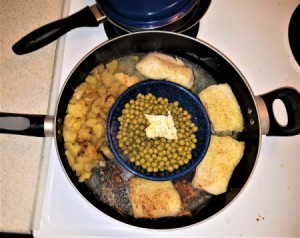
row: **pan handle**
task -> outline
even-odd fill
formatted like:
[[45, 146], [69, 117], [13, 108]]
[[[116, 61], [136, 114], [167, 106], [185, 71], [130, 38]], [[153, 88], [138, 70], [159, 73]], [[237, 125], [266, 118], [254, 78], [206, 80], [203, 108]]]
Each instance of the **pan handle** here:
[[[270, 125], [268, 133], [265, 135], [270, 136], [291, 136], [300, 134], [300, 96], [299, 92], [295, 89], [291, 88], [280, 88], [260, 96], [263, 100], [267, 109], [268, 114], [269, 118], [269, 123]], [[277, 121], [274, 114], [273, 109], [273, 104], [276, 99], [280, 99], [285, 106], [287, 113], [288, 118], [288, 122], [286, 126], [281, 126]]]
[[42, 115], [19, 114], [13, 113], [6, 113], [0, 112], [0, 133], [11, 134], [21, 135], [25, 135], [39, 137], [48, 137], [53, 136], [53, 126], [54, 122], [53, 117]]
[[33, 31], [21, 39], [12, 46], [12, 50], [18, 55], [20, 55], [32, 52], [45, 46], [55, 40], [69, 31], [78, 27], [82, 27], [86, 26], [90, 27], [94, 27], [98, 26], [101, 22], [105, 20], [105, 18], [98, 8], [96, 4], [90, 7], [86, 7], [78, 12], [65, 18], [55, 21], [39, 28]]

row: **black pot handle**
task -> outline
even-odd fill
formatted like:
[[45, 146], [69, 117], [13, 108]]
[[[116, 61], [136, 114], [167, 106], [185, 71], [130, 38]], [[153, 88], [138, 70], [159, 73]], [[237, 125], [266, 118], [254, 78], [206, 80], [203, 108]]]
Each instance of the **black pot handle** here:
[[[267, 136], [291, 136], [300, 134], [300, 95], [298, 91], [292, 88], [280, 88], [270, 92], [266, 94], [260, 96], [264, 101], [269, 115], [270, 125], [269, 131]], [[286, 126], [281, 126], [277, 121], [274, 114], [273, 109], [273, 103], [276, 99], [280, 99], [284, 103], [287, 113], [288, 121]]]
[[25, 36], [13, 45], [12, 49], [16, 54], [20, 55], [32, 52], [45, 46], [55, 40], [69, 31], [78, 27], [88, 26], [89, 27], [95, 27], [99, 25], [100, 21], [96, 19], [96, 17], [94, 14], [95, 8], [98, 6], [94, 5], [90, 7], [86, 7], [78, 12], [65, 18], [58, 20], [41, 27], [37, 29]]
[[[51, 136], [53, 134], [53, 130], [51, 134], [45, 130], [45, 127], [47, 127], [47, 119], [48, 119], [52, 118], [45, 115], [34, 115], [24, 114], [6, 113], [2, 113], [1, 111], [0, 116], [0, 133], [11, 134], [21, 135], [25, 135], [39, 137]], [[52, 127], [50, 124], [50, 129], [51, 131]], [[53, 121], [51, 122], [53, 126]]]

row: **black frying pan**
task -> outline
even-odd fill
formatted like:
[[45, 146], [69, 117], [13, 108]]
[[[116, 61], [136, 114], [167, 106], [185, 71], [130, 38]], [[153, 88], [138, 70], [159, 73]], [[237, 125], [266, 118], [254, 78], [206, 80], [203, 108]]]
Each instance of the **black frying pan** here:
[[12, 50], [19, 55], [29, 53], [45, 46], [71, 30], [80, 27], [96, 27], [104, 21], [108, 21], [120, 31], [125, 33], [149, 30], [160, 30], [171, 31], [180, 33], [184, 33], [197, 24], [208, 8], [210, 4], [211, 0], [188, 0], [184, 1], [168, 0], [155, 1], [141, 0], [129, 0], [125, 1], [113, 0], [96, 0], [96, 4], [87, 7], [67, 17], [48, 24], [37, 29], [25, 36], [13, 45]]
[[[201, 222], [219, 212], [231, 202], [241, 191], [250, 177], [258, 156], [261, 142], [261, 138], [263, 134], [270, 136], [287, 136], [298, 135], [300, 131], [300, 97], [299, 92], [291, 88], [281, 88], [269, 93], [259, 96], [254, 96], [244, 77], [234, 65], [221, 53], [207, 43], [175, 33], [154, 31], [139, 33], [132, 33], [104, 43], [96, 48], [80, 61], [70, 74], [62, 90], [57, 106], [53, 129], [60, 161], [71, 183], [87, 200], [101, 211], [122, 222], [136, 226], [154, 229], [166, 229], [182, 227]], [[119, 213], [107, 204], [100, 202], [91, 187], [84, 183], [80, 183], [69, 165], [65, 156], [64, 142], [62, 134], [63, 121], [66, 113], [68, 103], [72, 96], [75, 88], [84, 81], [91, 70], [100, 63], [107, 63], [114, 59], [132, 54], [156, 51], [184, 58], [201, 66], [218, 83], [229, 83], [240, 105], [244, 119], [244, 130], [237, 138], [245, 142], [245, 149], [243, 158], [236, 168], [232, 176], [226, 193], [216, 196], [212, 196], [208, 203], [202, 208], [197, 210], [190, 216], [184, 216], [172, 218], [148, 219], [135, 219], [129, 215]], [[46, 118], [47, 126], [51, 118], [44, 116], [36, 116], [29, 127], [18, 131], [1, 126], [0, 133], [24, 134], [44, 136], [42, 121]], [[275, 99], [281, 99], [286, 107], [289, 121], [285, 127], [278, 125], [273, 113], [272, 106]], [[9, 114], [1, 113], [1, 122], [15, 120], [22, 115]], [[28, 120], [22, 117], [21, 121]]]

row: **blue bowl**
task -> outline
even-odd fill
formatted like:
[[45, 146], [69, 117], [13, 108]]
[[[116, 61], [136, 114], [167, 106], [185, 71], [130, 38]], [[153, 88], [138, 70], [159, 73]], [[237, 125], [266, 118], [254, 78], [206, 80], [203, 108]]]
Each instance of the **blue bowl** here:
[[[210, 128], [210, 123], [206, 112], [198, 97], [189, 90], [175, 83], [163, 80], [147, 80], [136, 84], [129, 88], [120, 95], [112, 107], [109, 114], [107, 124], [107, 135], [109, 146], [116, 159], [122, 166], [135, 175], [150, 180], [163, 181], [176, 179], [181, 177], [192, 171], [202, 160], [207, 150], [209, 144], [211, 132]], [[165, 171], [161, 172], [152, 172], [150, 173], [146, 171], [141, 167], [130, 162], [128, 157], [124, 154], [122, 150], [118, 145], [118, 140], [116, 137], [119, 131], [120, 123], [118, 119], [122, 114], [125, 104], [129, 102], [132, 99], [136, 99], [136, 96], [140, 93], [145, 95], [151, 93], [157, 97], [168, 98], [169, 102], [179, 101], [180, 108], [181, 107], [192, 115], [191, 121], [198, 126], [198, 130], [195, 134], [197, 139], [196, 148], [192, 150], [192, 158], [189, 163], [181, 166], [172, 172]]]

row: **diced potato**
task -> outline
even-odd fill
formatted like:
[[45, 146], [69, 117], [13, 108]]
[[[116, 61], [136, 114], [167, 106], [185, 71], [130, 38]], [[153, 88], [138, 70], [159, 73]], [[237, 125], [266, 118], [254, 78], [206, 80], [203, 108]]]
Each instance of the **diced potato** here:
[[76, 140], [77, 136], [76, 132], [72, 131], [73, 130], [64, 129], [63, 132], [64, 141], [68, 142], [72, 142]]
[[73, 95], [73, 98], [80, 99], [84, 93], [87, 87], [87, 84], [85, 83], [83, 83], [77, 87]]
[[[105, 140], [103, 136], [99, 137], [95, 136], [92, 137], [92, 142], [97, 150], [101, 148], [100, 147], [105, 143]], [[99, 154], [98, 155], [99, 157]]]
[[82, 173], [83, 169], [83, 163], [75, 163], [73, 167], [76, 172], [77, 177], [78, 176]]
[[123, 84], [123, 83], [116, 79], [115, 79], [110, 88], [109, 87], [110, 96], [112, 96], [116, 98], [118, 98], [120, 94], [126, 90], [127, 88], [127, 86]]
[[114, 77], [118, 80], [124, 84], [128, 87], [129, 87], [139, 82], [139, 80], [136, 76], [132, 75], [125, 74], [125, 73], [120, 72], [115, 74], [114, 73]]
[[106, 68], [107, 68], [109, 72], [114, 73], [118, 67], [118, 61], [116, 60], [112, 60], [110, 63], [106, 64]]
[[114, 159], [114, 157], [112, 153], [108, 147], [107, 145], [103, 145], [100, 149], [106, 157], [110, 159]]
[[64, 129], [67, 128], [71, 128], [74, 123], [76, 122], [77, 118], [72, 116], [73, 115], [67, 114], [64, 120]]
[[69, 104], [67, 110], [67, 112], [71, 115], [75, 117], [80, 117], [78, 118], [85, 116], [88, 110], [88, 106], [87, 105], [86, 106], [84, 102], [80, 101], [76, 104]]
[[67, 149], [65, 152], [65, 156], [66, 155], [69, 165], [71, 166], [72, 169], [75, 163], [75, 159], [72, 155]]
[[78, 137], [78, 139], [82, 141], [83, 140], [89, 140], [91, 138], [90, 129], [84, 126], [79, 130]]
[[[104, 99], [100, 98], [98, 99], [92, 104], [91, 110], [96, 116], [100, 111], [101, 107], [103, 106], [105, 102]], [[105, 96], [106, 98], [106, 95]]]
[[98, 94], [98, 96], [102, 96], [103, 95], [105, 99], [107, 96], [107, 89], [104, 87], [100, 87], [96, 89], [96, 90]]
[[123, 84], [119, 86], [116, 90], [117, 95], [119, 95], [124, 92], [127, 88], [127, 86]]
[[102, 78], [101, 78], [104, 85], [109, 86], [111, 85], [113, 78], [113, 74], [106, 70], [102, 73]]
[[97, 78], [96, 77], [92, 75], [89, 75], [87, 76], [85, 81], [89, 84], [95, 86], [97, 83]]
[[91, 171], [94, 166], [91, 162], [87, 163], [84, 163], [84, 171], [89, 172]]
[[94, 94], [95, 90], [95, 87], [89, 84], [85, 84], [87, 85], [85, 92], [86, 95], [93, 94]]
[[96, 124], [93, 126], [93, 133], [97, 138], [101, 138], [104, 134], [105, 133], [105, 129], [103, 125], [100, 123]]
[[95, 124], [99, 122], [99, 120], [95, 118], [90, 118], [92, 119], [87, 119], [87, 121], [83, 124], [86, 126], [92, 128]]
[[79, 119], [77, 120], [76, 120], [72, 126], [72, 130], [77, 133], [78, 133], [78, 132], [80, 129], [83, 123], [83, 121]]
[[79, 152], [80, 152], [81, 148], [82, 147], [78, 144], [74, 142], [65, 142], [65, 147], [73, 157], [77, 157]]
[[98, 116], [94, 113], [95, 112], [89, 111], [87, 115], [87, 118], [94, 119]]
[[111, 94], [108, 98], [107, 96], [107, 99], [104, 105], [104, 107], [109, 108], [111, 108], [114, 103], [116, 100], [117, 99], [113, 96]]
[[98, 154], [96, 149], [95, 146], [90, 143], [89, 143], [84, 153], [84, 156], [90, 159], [97, 159]]
[[[91, 71], [91, 74], [86, 77], [85, 82], [81, 83], [75, 90], [73, 95], [69, 102], [67, 110], [67, 114], [64, 120], [63, 134], [65, 143], [65, 153], [70, 167], [76, 172], [79, 182], [83, 182], [91, 177], [91, 170], [97, 166], [105, 166], [105, 157], [112, 159], [114, 158], [107, 145], [106, 130], [106, 124], [108, 113], [116, 98], [131, 85], [139, 81], [136, 77], [123, 73], [117, 73], [119, 69], [124, 68], [122, 61], [114, 60], [105, 65], [100, 64]], [[128, 60], [133, 64], [139, 60], [139, 56], [133, 56]], [[114, 76], [116, 72], [119, 79]], [[100, 161], [104, 162], [99, 165]], [[97, 152], [101, 149], [101, 153]]]
[[90, 172], [85, 172], [81, 174], [79, 178], [79, 182], [83, 182], [91, 177], [92, 173]]
[[104, 70], [104, 66], [105, 65], [101, 64], [99, 65], [92, 70], [91, 73], [91, 74], [97, 78], [101, 78], [98, 76], [101, 75]]
[[83, 164], [83, 168], [84, 168], [84, 164], [87, 163], [88, 163], [93, 159], [87, 156], [78, 156], [77, 159], [78, 163]]
[[88, 105], [89, 105], [95, 101], [98, 97], [95, 92], [94, 92], [87, 94], [85, 98], [84, 99], [85, 104]]

